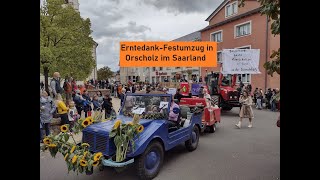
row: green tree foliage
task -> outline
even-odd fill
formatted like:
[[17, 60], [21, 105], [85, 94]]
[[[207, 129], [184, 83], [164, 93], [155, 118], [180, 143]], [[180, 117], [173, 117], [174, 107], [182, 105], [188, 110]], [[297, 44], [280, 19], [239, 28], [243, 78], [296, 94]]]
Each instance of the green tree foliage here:
[[[274, 36], [279, 35], [280, 35], [280, 0], [258, 0], [259, 3], [260, 1], [261, 7], [261, 13], [262, 15], [266, 15], [268, 17], [269, 21], [272, 20], [271, 29], [271, 31]], [[277, 51], [273, 51], [273, 52], [270, 57], [272, 60], [265, 63], [264, 66], [267, 71], [268, 74], [272, 76], [274, 72], [278, 73], [280, 76], [280, 47]], [[243, 7], [245, 4], [243, 3], [247, 0], [239, 0], [239, 7]]]
[[105, 67], [98, 69], [97, 73], [98, 79], [99, 80], [105, 80], [111, 77], [112, 77], [113, 73], [109, 67], [105, 66]]
[[93, 53], [94, 41], [90, 35], [92, 31], [90, 30], [91, 25], [90, 20], [81, 18], [80, 13], [75, 10], [71, 5], [64, 4], [64, 0], [47, 0], [40, 8], [40, 69], [45, 77], [45, 85], [48, 90], [48, 77], [56, 71], [60, 72], [61, 77], [70, 76], [76, 79], [84, 79], [89, 76], [95, 64], [93, 57]]

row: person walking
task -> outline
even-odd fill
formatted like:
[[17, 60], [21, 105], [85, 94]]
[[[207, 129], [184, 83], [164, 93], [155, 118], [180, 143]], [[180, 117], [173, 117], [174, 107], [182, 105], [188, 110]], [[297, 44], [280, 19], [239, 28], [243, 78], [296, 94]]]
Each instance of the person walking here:
[[263, 93], [262, 89], [260, 88], [257, 93], [256, 95], [257, 101], [256, 108], [260, 110], [262, 109], [262, 105]]
[[53, 118], [53, 114], [56, 110], [56, 106], [52, 99], [48, 94], [46, 91], [42, 91], [40, 99], [40, 119], [42, 127], [45, 129], [45, 133], [47, 137], [50, 133], [50, 125], [51, 121]]
[[52, 94], [53, 98], [56, 98], [58, 94], [60, 94], [60, 96], [63, 90], [61, 87], [60, 82], [60, 73], [58, 72], [54, 72], [53, 77], [53, 78], [50, 83], [50, 86], [52, 90]]
[[252, 99], [249, 95], [247, 91], [243, 91], [243, 95], [240, 96], [239, 101], [242, 104], [239, 115], [240, 116], [240, 120], [239, 121], [235, 126], [240, 129], [241, 127], [242, 119], [245, 118], [249, 118], [249, 128], [252, 128], [252, 119], [254, 118], [253, 111], [251, 105], [252, 107]]
[[61, 94], [57, 94], [56, 99], [56, 103], [55, 101], [58, 111], [58, 113], [61, 119], [61, 125], [68, 124], [70, 124], [69, 121], [68, 113], [69, 109], [63, 101], [62, 96], [61, 98]]

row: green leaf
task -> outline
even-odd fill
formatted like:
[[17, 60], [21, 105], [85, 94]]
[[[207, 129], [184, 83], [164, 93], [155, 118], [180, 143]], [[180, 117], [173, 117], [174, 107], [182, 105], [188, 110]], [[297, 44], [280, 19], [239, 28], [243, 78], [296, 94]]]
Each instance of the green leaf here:
[[64, 139], [66, 143], [69, 139], [69, 134], [64, 134]]

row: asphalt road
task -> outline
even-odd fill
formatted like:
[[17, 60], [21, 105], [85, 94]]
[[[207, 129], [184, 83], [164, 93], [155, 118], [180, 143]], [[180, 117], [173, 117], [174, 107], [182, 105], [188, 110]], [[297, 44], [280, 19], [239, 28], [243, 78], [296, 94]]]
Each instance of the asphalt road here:
[[[198, 148], [192, 152], [188, 152], [182, 144], [165, 153], [165, 157], [163, 166], [155, 180], [160, 180], [221, 180], [275, 180], [280, 179], [280, 129], [276, 125], [276, 121], [279, 113], [272, 112], [265, 110], [254, 110], [255, 117], [253, 123], [253, 128], [247, 128], [248, 120], [243, 120], [243, 129], [236, 129], [234, 125], [238, 120], [238, 113], [239, 109], [236, 108], [229, 112], [222, 113], [221, 122], [217, 127], [216, 132], [212, 134], [208, 133], [201, 135]], [[110, 168], [106, 168], [102, 171], [95, 169], [93, 175], [89, 176], [83, 174], [67, 173], [67, 167], [61, 154], [57, 154], [55, 159], [51, 158], [49, 152], [40, 152], [40, 161], [41, 165], [40, 172], [40, 179], [45, 180], [98, 180], [102, 179], [107, 180], [113, 179], [122, 180], [135, 180], [139, 178], [135, 175], [135, 170], [133, 166], [129, 167], [121, 173], [116, 172]], [[119, 100], [115, 99], [114, 105], [119, 104]], [[119, 108], [115, 107], [116, 111]]]

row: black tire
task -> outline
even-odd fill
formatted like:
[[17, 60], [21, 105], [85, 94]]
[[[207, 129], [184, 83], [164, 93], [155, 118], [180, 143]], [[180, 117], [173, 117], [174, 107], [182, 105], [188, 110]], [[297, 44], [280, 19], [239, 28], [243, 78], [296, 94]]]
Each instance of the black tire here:
[[192, 142], [193, 136], [194, 135], [191, 135], [190, 139], [185, 142], [185, 145], [188, 151], [191, 151], [189, 152], [196, 150], [194, 149], [198, 149], [197, 148], [199, 141], [200, 132], [198, 126], [195, 125], [193, 128], [192, 134], [193, 134], [193, 132], [195, 136], [195, 140], [196, 141]]
[[221, 108], [223, 109], [221, 110], [229, 111], [234, 107], [231, 106], [226, 106]]
[[209, 127], [209, 131], [210, 133], [214, 133], [216, 130], [216, 125], [214, 124]]
[[[164, 156], [164, 152], [163, 147], [161, 143], [157, 141], [155, 141], [150, 143], [144, 152], [135, 159], [135, 166], [137, 170], [137, 175], [143, 180], [148, 180], [152, 179], [157, 176], [161, 168], [163, 162]], [[151, 168], [152, 165], [151, 165], [146, 162], [147, 160], [147, 155], [154, 156], [154, 154], [158, 154], [155, 156], [159, 156], [157, 159], [156, 164]], [[148, 171], [148, 166], [152, 169], [150, 169]], [[155, 158], [153, 157], [152, 157], [150, 158]]]

